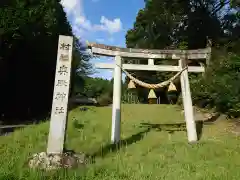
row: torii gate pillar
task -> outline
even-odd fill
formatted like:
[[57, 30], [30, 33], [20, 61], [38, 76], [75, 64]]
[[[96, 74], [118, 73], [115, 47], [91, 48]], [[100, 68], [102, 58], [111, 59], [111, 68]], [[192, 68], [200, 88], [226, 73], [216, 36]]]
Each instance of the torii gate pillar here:
[[[183, 71], [180, 76], [181, 87], [182, 95], [184, 110], [185, 119], [187, 132], [188, 141], [189, 143], [193, 143], [197, 141], [198, 140], [196, 126], [194, 118], [194, 115], [192, 101], [190, 87], [188, 75], [188, 71], [187, 69]], [[183, 70], [187, 65], [186, 60], [187, 59], [183, 58], [179, 60], [179, 65]]]
[[122, 64], [122, 61], [120, 56], [115, 56], [115, 61], [114, 76], [113, 95], [112, 115], [112, 123], [111, 138], [111, 142], [113, 143], [117, 143], [120, 141], [121, 129], [121, 94], [122, 76], [122, 72], [121, 68]]

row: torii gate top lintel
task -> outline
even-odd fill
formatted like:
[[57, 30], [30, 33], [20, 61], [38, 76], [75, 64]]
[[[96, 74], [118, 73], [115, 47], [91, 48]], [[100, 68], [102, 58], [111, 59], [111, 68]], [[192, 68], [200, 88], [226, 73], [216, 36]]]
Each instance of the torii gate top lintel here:
[[207, 58], [211, 52], [211, 48], [208, 47], [203, 49], [189, 50], [169, 50], [149, 49], [128, 48], [124, 48], [115, 46], [109, 46], [109, 45], [94, 43], [95, 42], [91, 43], [87, 43], [88, 48], [91, 49], [92, 53], [98, 55], [114, 57], [115, 56], [120, 56], [126, 58], [137, 58], [158, 59], [179, 59], [184, 56], [188, 59], [196, 60], [207, 59]]

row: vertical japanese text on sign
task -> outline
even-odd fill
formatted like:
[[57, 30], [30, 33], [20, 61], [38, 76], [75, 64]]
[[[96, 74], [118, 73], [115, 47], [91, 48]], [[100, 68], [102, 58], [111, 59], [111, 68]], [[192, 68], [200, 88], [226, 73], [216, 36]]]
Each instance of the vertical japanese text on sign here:
[[61, 54], [60, 57], [60, 61], [68, 61], [69, 59], [68, 54]]
[[63, 93], [57, 92], [55, 98], [57, 100], [63, 101], [66, 97], [66, 93], [62, 92]]
[[61, 43], [60, 45], [60, 49], [63, 50], [69, 50], [71, 46], [70, 44]]
[[65, 80], [58, 80], [56, 86], [60, 86], [60, 87], [64, 86], [67, 87], [68, 86], [68, 82]]
[[63, 114], [64, 112], [64, 107], [60, 106], [61, 107], [57, 106], [55, 109], [55, 114]]
[[62, 66], [61, 65], [59, 69], [58, 72], [60, 75], [65, 75], [69, 72], [66, 70], [68, 70], [67, 66], [63, 65]]

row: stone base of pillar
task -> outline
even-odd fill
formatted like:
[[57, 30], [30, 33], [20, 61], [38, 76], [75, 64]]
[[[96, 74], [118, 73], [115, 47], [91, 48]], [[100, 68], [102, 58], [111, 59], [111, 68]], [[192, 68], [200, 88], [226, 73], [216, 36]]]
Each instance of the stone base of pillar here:
[[37, 153], [32, 156], [28, 161], [28, 166], [33, 169], [38, 169], [50, 171], [48, 170], [55, 170], [63, 168], [77, 168], [85, 165], [86, 163], [86, 159], [85, 154], [81, 153], [78, 154], [70, 152], [66, 152], [62, 154], [48, 154], [45, 152], [40, 152], [42, 153]]

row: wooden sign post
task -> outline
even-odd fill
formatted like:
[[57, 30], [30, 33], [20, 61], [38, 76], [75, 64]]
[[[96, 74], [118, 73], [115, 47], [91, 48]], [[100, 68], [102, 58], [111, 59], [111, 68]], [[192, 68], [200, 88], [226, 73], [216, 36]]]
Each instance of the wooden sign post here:
[[55, 78], [54, 90], [53, 97], [51, 117], [50, 123], [50, 127], [48, 140], [47, 153], [50, 154], [61, 154], [63, 151], [65, 136], [65, 132], [67, 120], [67, 115], [68, 101], [70, 81], [71, 69], [72, 55], [73, 37], [60, 35], [59, 38], [58, 49], [56, 69]]

